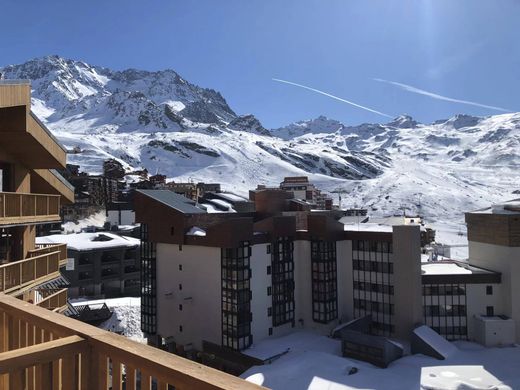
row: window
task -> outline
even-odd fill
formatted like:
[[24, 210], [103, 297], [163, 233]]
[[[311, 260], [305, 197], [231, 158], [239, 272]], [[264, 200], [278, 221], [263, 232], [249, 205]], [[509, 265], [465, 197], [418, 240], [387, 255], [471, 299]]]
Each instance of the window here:
[[251, 275], [250, 264], [251, 248], [248, 242], [244, 242], [237, 248], [223, 248], [221, 252], [221, 280], [222, 310], [222, 345], [238, 351], [242, 350], [250, 346], [252, 342], [251, 331], [251, 320], [252, 322], [250, 281]]
[[272, 315], [272, 307], [269, 307], [267, 311], [268, 318], [269, 317], [273, 316]]
[[267, 254], [271, 254], [271, 246], [269, 243], [266, 248], [266, 252]]
[[179, 290], [182, 290], [182, 284], [179, 284]]
[[173, 227], [171, 227], [170, 233], [173, 237], [175, 230], [175, 228]]
[[271, 266], [267, 266], [267, 275], [271, 275]]
[[[394, 306], [393, 302], [394, 288], [391, 277], [393, 270], [392, 252], [393, 252], [392, 242], [371, 240], [352, 240], [353, 278], [354, 317], [361, 317], [369, 314], [372, 318], [371, 333], [376, 335], [391, 336], [394, 330], [393, 321]], [[327, 310], [327, 307], [321, 307], [317, 309]]]
[[141, 295], [141, 327], [142, 331], [148, 334], [156, 334], [157, 316], [156, 293], [156, 244], [149, 241], [148, 230], [148, 226], [145, 224], [141, 224], [141, 265], [140, 269]]
[[179, 327], [179, 332], [183, 332], [183, 327], [181, 324]]
[[268, 330], [268, 334], [269, 336], [273, 335], [273, 328], [269, 328]]
[[328, 323], [337, 318], [338, 314], [337, 305], [337, 285], [336, 242], [316, 241], [311, 241], [311, 248], [312, 287], [312, 304], [313, 320], [322, 323]]
[[179, 251], [182, 251], [182, 245], [179, 245], [178, 249], [179, 247]]
[[429, 285], [423, 285], [423, 301], [424, 323], [429, 326], [442, 336], [449, 340], [454, 340], [467, 339], [467, 317], [466, 294], [466, 284], [431, 284]]
[[179, 271], [182, 271], [183, 267], [182, 269], [182, 264], [179, 264], [178, 268], [179, 266]]
[[487, 285], [486, 288], [486, 295], [493, 295], [493, 286], [489, 285]]
[[494, 307], [492, 306], [487, 306], [486, 309], [486, 315], [489, 316], [494, 316]]
[[179, 304], [179, 311], [182, 311], [183, 309], [183, 305], [181, 304]]
[[270, 296], [272, 295], [272, 288], [273, 287], [269, 286], [267, 288], [267, 295]]
[[294, 245], [292, 238], [288, 237], [281, 237], [273, 244], [271, 256], [272, 276], [272, 291], [273, 325], [278, 326], [287, 323], [292, 323], [294, 319], [295, 304], [294, 299], [294, 261], [293, 259]]

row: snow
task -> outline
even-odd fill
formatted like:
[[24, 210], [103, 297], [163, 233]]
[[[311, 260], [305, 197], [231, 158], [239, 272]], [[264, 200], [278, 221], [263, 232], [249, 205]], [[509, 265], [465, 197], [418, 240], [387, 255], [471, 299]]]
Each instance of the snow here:
[[388, 225], [379, 224], [371, 223], [353, 223], [349, 224], [345, 224], [344, 226], [344, 230], [347, 231], [356, 231], [377, 232], [389, 232], [391, 233], [393, 231], [392, 226]]
[[95, 227], [103, 227], [103, 226], [107, 219], [104, 211], [101, 211], [90, 216], [86, 218], [82, 219], [75, 223], [73, 222], [67, 222], [62, 225], [65, 233], [77, 232], [81, 232], [82, 229], [94, 226]]
[[423, 263], [421, 266], [422, 274], [427, 275], [442, 275], [463, 274], [472, 274], [472, 271], [461, 266], [455, 263], [435, 262], [431, 262], [427, 263]]
[[[67, 244], [68, 249], [79, 251], [124, 247], [130, 248], [135, 247], [140, 245], [140, 240], [132, 237], [121, 236], [107, 232], [100, 232], [96, 233], [59, 234], [39, 237], [36, 238], [36, 244]], [[109, 239], [105, 241], [96, 241], [97, 238]]]
[[117, 298], [97, 300], [73, 299], [70, 300], [73, 306], [87, 305], [92, 306], [99, 306], [105, 303], [110, 308], [113, 313], [111, 318], [106, 321], [99, 326], [102, 329], [121, 334], [131, 339], [142, 343], [146, 343], [146, 339], [142, 333], [140, 324], [141, 316], [140, 309], [141, 305], [140, 298], [128, 297], [121, 298]]
[[186, 235], [193, 236], [206, 236], [206, 231], [198, 227], [194, 226], [186, 233]]
[[447, 358], [456, 353], [457, 349], [454, 345], [441, 336], [428, 326], [423, 325], [418, 327], [414, 329], [413, 333], [415, 334], [433, 348], [440, 354], [445, 358]]
[[295, 331], [285, 336], [274, 338], [265, 339], [258, 344], [254, 344], [242, 353], [262, 360], [266, 360], [288, 351], [304, 351], [309, 350], [326, 352], [335, 354], [340, 353], [341, 345], [340, 341], [308, 331]]
[[[332, 343], [337, 343], [337, 348], [328, 348], [319, 343], [303, 343], [303, 349], [282, 340], [283, 348], [272, 348], [273, 353], [285, 348], [290, 348], [289, 352], [269, 364], [252, 367], [240, 376], [251, 382], [277, 390], [299, 390], [306, 389], [319, 390], [323, 389], [346, 390], [375, 389], [380, 390], [444, 390], [483, 389], [510, 390], [520, 388], [520, 348], [513, 347], [503, 348], [486, 348], [470, 342], [457, 342], [452, 345], [453, 350], [444, 361], [421, 355], [406, 356], [393, 362], [385, 369], [377, 368], [371, 364], [340, 356], [339, 341], [328, 339]], [[356, 367], [358, 372], [348, 376], [351, 367]], [[259, 349], [264, 342], [281, 339], [277, 338], [259, 342]], [[304, 340], [313, 338], [305, 335]], [[315, 340], [319, 340], [319, 336], [315, 336]]]

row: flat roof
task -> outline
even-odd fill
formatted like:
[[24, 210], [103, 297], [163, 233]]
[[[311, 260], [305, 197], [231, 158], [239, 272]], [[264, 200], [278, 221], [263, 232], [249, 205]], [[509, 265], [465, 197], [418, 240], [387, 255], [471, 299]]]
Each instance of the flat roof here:
[[132, 237], [121, 236], [107, 232], [98, 232], [94, 233], [59, 234], [40, 237], [36, 237], [36, 244], [67, 244], [67, 248], [78, 251], [98, 250], [122, 247], [135, 247], [140, 245], [140, 240]]
[[197, 207], [195, 202], [189, 199], [184, 196], [168, 190], [137, 190], [137, 192], [141, 193], [176, 210], [186, 214], [197, 214], [206, 213], [206, 211], [201, 208]]
[[392, 226], [390, 225], [372, 223], [368, 222], [369, 223], [350, 223], [344, 225], [344, 231], [348, 231], [377, 232], [381, 232], [392, 233], [393, 231]]
[[421, 263], [422, 284], [463, 283], [501, 283], [501, 274], [497, 272], [478, 267], [465, 262], [452, 260], [444, 260], [440, 261], [425, 262]]
[[471, 210], [470, 214], [498, 214], [507, 215], [516, 214], [520, 214], [520, 198], [515, 199], [511, 200], [505, 202], [492, 205], [489, 207], [472, 211]]

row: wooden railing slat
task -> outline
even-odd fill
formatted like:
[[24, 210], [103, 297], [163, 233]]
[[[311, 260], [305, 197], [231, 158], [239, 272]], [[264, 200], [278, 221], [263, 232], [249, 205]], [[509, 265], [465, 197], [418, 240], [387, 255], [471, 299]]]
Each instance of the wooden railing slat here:
[[112, 360], [112, 390], [122, 390], [122, 366], [120, 362], [116, 360]]
[[150, 374], [141, 371], [141, 390], [152, 390], [152, 378]]
[[125, 383], [126, 390], [136, 390], [136, 384], [137, 386], [136, 377], [136, 370], [135, 366], [127, 365], [125, 366], [126, 370], [126, 374]]
[[76, 376], [76, 357], [74, 354], [69, 356], [65, 356], [62, 360], [62, 385], [63, 389], [70, 389], [72, 390], [77, 389]]

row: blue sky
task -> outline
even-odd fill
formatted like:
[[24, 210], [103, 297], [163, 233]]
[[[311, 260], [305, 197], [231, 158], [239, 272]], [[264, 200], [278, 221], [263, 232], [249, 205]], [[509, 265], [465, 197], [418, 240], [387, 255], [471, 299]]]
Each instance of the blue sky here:
[[323, 115], [351, 124], [389, 121], [386, 117], [309, 90], [272, 80], [276, 78], [311, 87], [390, 116], [407, 113], [424, 123], [462, 113], [481, 115], [500, 114], [499, 110], [435, 98], [418, 93], [408, 86], [454, 99], [520, 112], [520, 0], [301, 0], [150, 0], [146, 1], [120, 0], [59, 1], [3, 0], [1, 13], [12, 17], [3, 17], [0, 26], [0, 65], [20, 63], [35, 57], [54, 54], [116, 69], [135, 68], [153, 70], [173, 68], [191, 82], [220, 91], [237, 113], [253, 113], [269, 128]]

